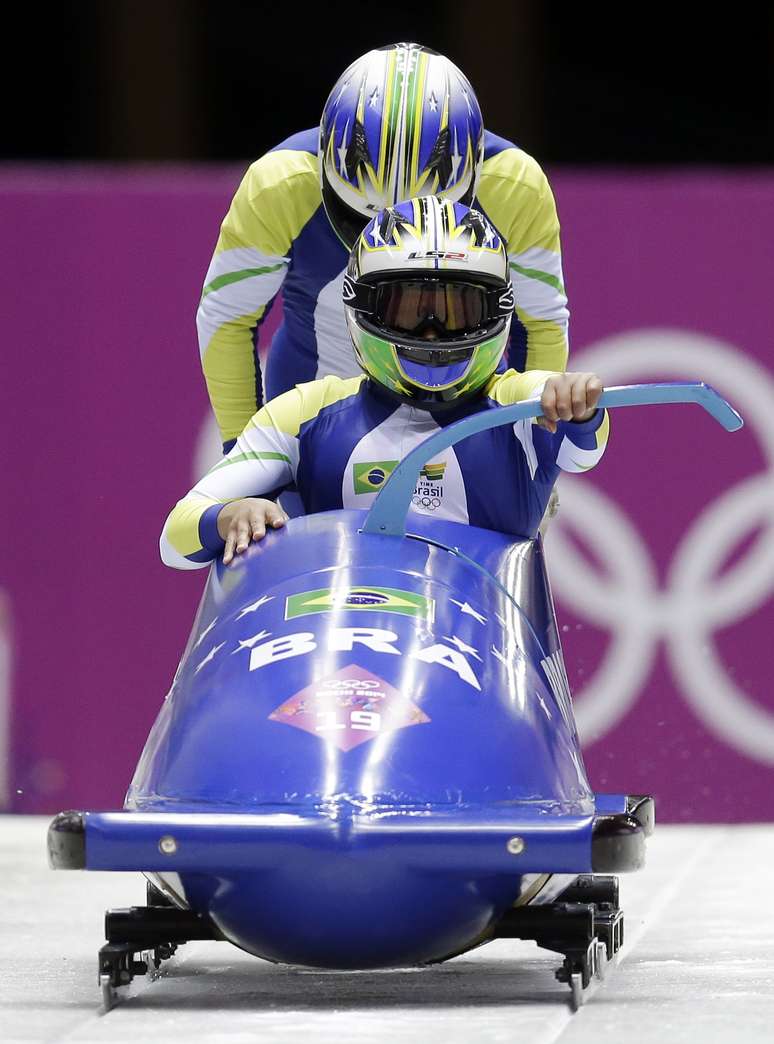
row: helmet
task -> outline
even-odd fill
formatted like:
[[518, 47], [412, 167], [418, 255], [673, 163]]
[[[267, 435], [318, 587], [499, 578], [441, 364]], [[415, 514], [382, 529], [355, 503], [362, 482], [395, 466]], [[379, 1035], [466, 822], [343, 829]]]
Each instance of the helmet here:
[[434, 193], [469, 205], [473, 200], [483, 160], [483, 124], [479, 106], [468, 80], [448, 58], [418, 44], [400, 43], [373, 50], [355, 61], [341, 76], [325, 104], [320, 129], [319, 160], [323, 203], [332, 226], [349, 250], [370, 217], [384, 208], [413, 197]]
[[353, 247], [343, 286], [346, 319], [360, 365], [373, 380], [404, 401], [430, 410], [458, 404], [479, 390], [494, 373], [506, 347], [514, 305], [505, 247], [501, 237], [484, 215], [464, 205], [426, 195], [384, 210], [369, 223]]

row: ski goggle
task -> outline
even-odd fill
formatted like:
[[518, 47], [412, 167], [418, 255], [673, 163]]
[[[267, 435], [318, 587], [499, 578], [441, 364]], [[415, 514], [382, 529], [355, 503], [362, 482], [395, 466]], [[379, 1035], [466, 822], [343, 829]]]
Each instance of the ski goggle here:
[[493, 288], [474, 283], [433, 278], [392, 280], [369, 285], [344, 277], [344, 303], [357, 311], [365, 313], [373, 324], [385, 331], [411, 338], [419, 338], [431, 332], [443, 339], [468, 337], [476, 334], [498, 320], [512, 314], [514, 306], [512, 286]]

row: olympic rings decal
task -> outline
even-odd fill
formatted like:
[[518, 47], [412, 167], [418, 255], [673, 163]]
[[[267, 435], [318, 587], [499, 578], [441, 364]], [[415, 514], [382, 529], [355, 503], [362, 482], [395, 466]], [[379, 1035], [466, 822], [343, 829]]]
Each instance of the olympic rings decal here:
[[412, 498], [412, 502], [415, 506], [423, 508], [427, 510], [435, 510], [440, 507], [441, 501], [438, 497], [433, 497], [414, 495]]
[[[761, 607], [774, 591], [774, 379], [765, 369], [729, 344], [699, 333], [667, 329], [642, 329], [606, 339], [572, 358], [573, 370], [598, 372], [610, 385], [639, 379], [700, 378], [714, 385], [736, 405], [761, 446], [766, 471], [740, 481], [702, 511], [680, 541], [661, 586], [645, 542], [614, 500], [589, 481], [563, 477], [560, 487], [561, 510], [549, 527], [546, 540], [548, 565], [557, 599], [576, 615], [609, 632], [612, 639], [601, 665], [576, 696], [576, 716], [581, 737], [596, 740], [613, 728], [636, 702], [649, 675], [660, 643], [665, 646], [676, 687], [708, 730], [744, 756], [774, 765], [774, 715], [740, 688], [720, 659], [712, 633], [747, 617]], [[568, 540], [567, 530], [576, 530], [608, 572], [598, 575], [592, 563]], [[725, 571], [719, 572], [731, 553], [757, 529], [761, 534]]]

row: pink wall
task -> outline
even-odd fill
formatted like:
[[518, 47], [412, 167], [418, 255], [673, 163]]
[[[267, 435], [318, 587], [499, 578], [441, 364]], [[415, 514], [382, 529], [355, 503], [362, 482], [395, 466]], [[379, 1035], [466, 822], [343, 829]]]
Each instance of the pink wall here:
[[[562, 220], [574, 368], [596, 368], [611, 385], [639, 379], [703, 377], [731, 398], [749, 422], [743, 432], [728, 437], [694, 408], [616, 414], [608, 455], [596, 474], [562, 484], [563, 508], [549, 535], [548, 552], [592, 781], [600, 788], [656, 793], [662, 820], [752, 820], [772, 818], [767, 795], [774, 783], [774, 694], [769, 680], [774, 580], [774, 434], [769, 291], [774, 223], [774, 173], [749, 176], [719, 173], [630, 175], [559, 172], [552, 178]], [[157, 538], [167, 510], [192, 479], [194, 447], [209, 413], [198, 362], [193, 316], [219, 223], [241, 172], [235, 169], [96, 172], [6, 168], [0, 175], [4, 360], [0, 415], [3, 431], [3, 554], [0, 566], [0, 757], [10, 702], [12, 755], [4, 784], [12, 808], [29, 812], [118, 805], [187, 635], [204, 576], [169, 572], [158, 561]]]

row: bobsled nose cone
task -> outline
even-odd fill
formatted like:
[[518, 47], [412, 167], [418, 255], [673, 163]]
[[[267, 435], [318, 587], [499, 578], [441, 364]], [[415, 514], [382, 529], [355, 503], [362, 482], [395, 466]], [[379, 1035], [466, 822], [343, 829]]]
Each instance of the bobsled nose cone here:
[[463, 875], [446, 877], [397, 868], [386, 852], [356, 855], [310, 853], [304, 861], [295, 853], [283, 868], [269, 874], [238, 874], [211, 884], [211, 895], [202, 894], [202, 882], [185, 882], [189, 898], [198, 910], [205, 908], [226, 939], [259, 957], [277, 962], [331, 969], [360, 969], [414, 965], [437, 960], [467, 948], [477, 940], [518, 888], [518, 878], [507, 883], [508, 896], [490, 895]]

